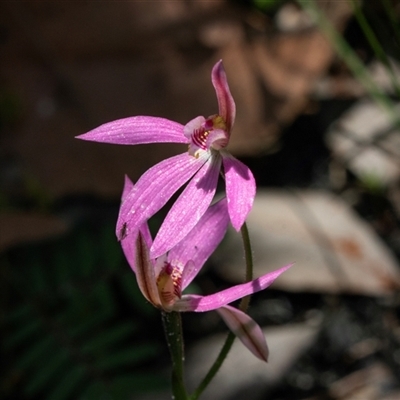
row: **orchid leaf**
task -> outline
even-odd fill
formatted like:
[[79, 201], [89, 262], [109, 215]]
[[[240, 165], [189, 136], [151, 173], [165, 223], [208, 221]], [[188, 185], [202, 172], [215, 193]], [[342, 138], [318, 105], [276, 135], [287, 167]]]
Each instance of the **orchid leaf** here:
[[103, 357], [101, 359], [97, 364], [99, 368], [106, 370], [127, 366], [132, 366], [150, 358], [154, 357], [158, 354], [160, 350], [160, 346], [153, 343], [139, 343], [132, 347], [123, 349], [123, 350], [110, 354], [109, 356]]
[[33, 378], [26, 387], [25, 390], [28, 395], [32, 395], [37, 392], [41, 389], [46, 386], [46, 384], [54, 378], [54, 376], [58, 375], [60, 371], [69, 360], [69, 354], [67, 349], [63, 348], [59, 351], [52, 354], [47, 358], [45, 363], [38, 363], [38, 364], [34, 371]]
[[70, 398], [77, 386], [85, 377], [85, 369], [81, 366], [77, 366], [66, 374], [58, 384], [54, 391], [49, 395], [48, 400], [62, 400]]
[[27, 340], [32, 336], [36, 334], [40, 328], [40, 323], [37, 319], [33, 319], [31, 322], [27, 321], [27, 323], [17, 329], [14, 334], [6, 339], [3, 343], [5, 347], [14, 347]]
[[85, 352], [92, 352], [98, 350], [98, 349], [103, 350], [111, 346], [114, 346], [120, 342], [121, 340], [133, 335], [134, 332], [137, 331], [137, 327], [133, 323], [128, 322], [112, 327], [107, 330], [100, 331], [98, 335], [86, 342], [82, 349]]
[[[143, 318], [150, 323], [160, 323], [155, 312], [139, 296], [136, 280], [124, 259], [119, 245], [115, 240], [111, 223], [105, 222], [103, 228], [93, 230], [86, 223], [59, 240], [13, 249], [7, 255], [9, 265], [19, 267], [10, 269], [10, 283], [13, 289], [13, 303], [8, 306], [0, 323], [3, 335], [0, 351], [10, 360], [9, 371], [17, 371], [21, 378], [19, 386], [23, 396], [31, 398], [72, 400], [76, 398], [83, 398], [84, 393], [96, 393], [95, 387], [102, 388], [101, 396], [115, 397], [113, 393], [121, 393], [120, 399], [128, 399], [125, 382], [130, 378], [134, 382], [139, 382], [143, 366], [159, 352], [158, 340], [147, 334], [147, 341], [143, 344]], [[155, 384], [145, 380], [142, 386], [131, 387], [130, 396], [138, 391], [152, 391]], [[103, 385], [104, 375], [110, 381], [108, 386]], [[151, 377], [160, 377], [155, 370]], [[99, 398], [92, 394], [91, 399]]]

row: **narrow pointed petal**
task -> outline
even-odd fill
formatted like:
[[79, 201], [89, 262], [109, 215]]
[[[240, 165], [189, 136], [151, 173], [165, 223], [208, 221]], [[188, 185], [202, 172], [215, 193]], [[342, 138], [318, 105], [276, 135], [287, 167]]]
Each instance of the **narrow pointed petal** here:
[[172, 157], [157, 164], [145, 172], [127, 195], [121, 206], [117, 223], [116, 233], [119, 240], [121, 240], [123, 236], [136, 231], [141, 225], [163, 207], [173, 194], [195, 174], [203, 165], [207, 160], [206, 153], [197, 159], [188, 155], [186, 152], [180, 155]]
[[[126, 259], [132, 270], [136, 273], [136, 238], [135, 234], [127, 236], [125, 232], [121, 236], [121, 241], [120, 241], [122, 249]], [[127, 195], [132, 189], [134, 185], [133, 183], [127, 175], [125, 175], [124, 186], [121, 198], [121, 202], [123, 202]], [[150, 243], [151, 246], [151, 242], [146, 242]], [[147, 223], [143, 225], [147, 225]]]
[[121, 197], [121, 202], [122, 204], [125, 200], [130, 191], [133, 189], [134, 185], [134, 184], [128, 176], [129, 175], [125, 175], [123, 191]]
[[[121, 197], [121, 204], [124, 202], [128, 195], [130, 193], [134, 186], [133, 182], [130, 179], [127, 175], [125, 175], [123, 191]], [[131, 246], [127, 245], [127, 242], [124, 243], [122, 243], [121, 242], [124, 253], [133, 270], [135, 270], [135, 269], [132, 265], [132, 263], [134, 263], [132, 256], [135, 253], [131, 251]], [[127, 226], [125, 223], [121, 228], [119, 240], [122, 242], [128, 235], [126, 234], [128, 233]], [[133, 230], [132, 234], [137, 234], [137, 232]], [[133, 240], [131, 239], [133, 238], [129, 239], [127, 240]], [[134, 239], [133, 242], [135, 241]]]
[[174, 308], [175, 311], [188, 311], [203, 312], [217, 309], [243, 297], [265, 289], [273, 283], [278, 276], [292, 266], [288, 265], [279, 269], [262, 276], [250, 282], [238, 285], [232, 287], [214, 294], [206, 296], [190, 295], [185, 295], [175, 303]]
[[193, 260], [189, 259], [184, 265], [184, 266], [181, 278], [181, 290], [184, 291], [193, 279], [198, 273], [200, 269], [195, 263]]
[[150, 258], [149, 253], [149, 249], [141, 233], [139, 233], [136, 242], [136, 276], [139, 288], [146, 299], [152, 304], [156, 307], [161, 308], [161, 303], [157, 286], [154, 266]]
[[170, 261], [179, 260], [182, 264], [186, 265], [188, 261], [192, 260], [191, 268], [185, 267], [182, 274], [182, 291], [190, 284], [204, 264], [222, 240], [226, 232], [229, 222], [229, 218], [226, 199], [225, 198], [210, 206], [197, 224], [182, 241], [169, 252], [169, 257]]
[[157, 117], [141, 116], [133, 116], [135, 117], [124, 118], [104, 124], [84, 134], [77, 136], [78, 139], [90, 141], [127, 145], [131, 145], [153, 143], [162, 143], [166, 142], [175, 143], [189, 143], [183, 133], [183, 125], [167, 119]]
[[[126, 259], [132, 270], [136, 273], [136, 243], [137, 231], [133, 232], [129, 235], [123, 230], [120, 243]], [[140, 228], [140, 230], [146, 243], [148, 248], [152, 245], [152, 240], [149, 228], [147, 222], [144, 222]], [[126, 174], [125, 177], [123, 192], [121, 198], [122, 203], [133, 188], [134, 184]]]
[[161, 226], [151, 249], [151, 257], [156, 258], [165, 253], [172, 248], [184, 238], [193, 228], [206, 211], [212, 200], [216, 190], [219, 173], [221, 166], [221, 157], [217, 154], [210, 158], [190, 181], [170, 210]]
[[253, 205], [256, 191], [256, 185], [253, 175], [248, 167], [225, 151], [222, 153], [226, 185], [226, 192], [228, 204], [228, 209], [231, 221], [234, 228], [239, 231], [246, 219]]
[[212, 70], [211, 79], [212, 77], [212, 83], [215, 89], [219, 107], [219, 115], [223, 117], [226, 123], [227, 131], [230, 132], [232, 127], [234, 123], [236, 112], [236, 108], [234, 100], [232, 96], [229, 88], [225, 71], [221, 60], [215, 64]]
[[[130, 260], [134, 260], [134, 255], [132, 258], [132, 253], [131, 249], [136, 246], [127, 244], [129, 241], [133, 243], [135, 242], [135, 238], [129, 237], [128, 239], [127, 231], [126, 227], [122, 230], [120, 238], [122, 247], [124, 251], [125, 255], [133, 270], [136, 271], [132, 264]], [[126, 174], [125, 176], [123, 192], [121, 198], [121, 203], [123, 203], [126, 198], [133, 188], [134, 184]], [[140, 228], [141, 231], [149, 247], [152, 245], [152, 239], [150, 231], [147, 222], [144, 222]], [[137, 234], [137, 232], [133, 232], [133, 236]]]
[[136, 249], [134, 237], [133, 235], [129, 235], [128, 237], [125, 237], [120, 241], [123, 252], [128, 263], [132, 270], [132, 271], [136, 273]]
[[268, 347], [263, 333], [259, 325], [245, 313], [231, 306], [225, 306], [216, 310], [230, 329], [252, 353], [261, 360], [267, 362], [269, 353]]

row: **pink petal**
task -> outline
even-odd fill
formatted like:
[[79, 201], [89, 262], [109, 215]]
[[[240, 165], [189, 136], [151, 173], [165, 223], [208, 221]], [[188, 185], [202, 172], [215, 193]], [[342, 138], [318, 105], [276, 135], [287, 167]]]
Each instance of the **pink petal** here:
[[206, 153], [197, 159], [188, 155], [186, 152], [182, 154], [172, 157], [159, 163], [148, 170], [144, 173], [126, 197], [125, 201], [121, 205], [116, 229], [117, 237], [120, 239], [125, 235], [135, 231], [147, 220], [163, 207], [173, 194], [195, 174], [203, 165], [207, 160]]
[[225, 71], [221, 60], [215, 64], [212, 70], [211, 76], [213, 85], [215, 89], [217, 97], [219, 108], [219, 115], [223, 117], [226, 123], [228, 133], [230, 133], [234, 123], [236, 112], [236, 108], [234, 100], [230, 92]]
[[208, 160], [190, 181], [170, 210], [161, 226], [151, 249], [151, 257], [156, 258], [169, 250], [182, 240], [193, 228], [206, 211], [212, 200], [216, 190], [219, 173], [221, 165], [221, 157], [217, 154]]
[[126, 259], [132, 270], [136, 273], [136, 250], [134, 238], [132, 236], [134, 235], [128, 235], [130, 236], [126, 237], [120, 241], [122, 249]]
[[242, 342], [255, 356], [263, 361], [267, 362], [269, 353], [268, 347], [263, 333], [259, 325], [245, 313], [231, 306], [224, 306], [216, 310], [230, 329]]
[[133, 189], [134, 185], [134, 184], [127, 175], [125, 175], [124, 184], [123, 190], [121, 198], [121, 203], [123, 203], [130, 191]]
[[239, 231], [246, 219], [253, 205], [256, 191], [256, 186], [254, 178], [249, 168], [241, 162], [226, 152], [222, 152], [226, 186], [226, 192], [228, 204], [228, 209], [231, 221], [234, 228]]
[[[131, 268], [135, 273], [136, 269], [136, 265], [135, 260], [136, 255], [135, 248], [135, 240], [131, 236], [128, 238], [124, 231], [121, 237], [121, 243], [122, 249], [127, 260]], [[124, 187], [121, 198], [121, 202], [123, 202], [127, 195], [132, 189], [134, 185], [133, 183], [127, 175], [125, 175]]]
[[[121, 240], [120, 240], [123, 252], [132, 270], [136, 273], [136, 238], [137, 232], [133, 232], [129, 235], [124, 231], [121, 236]], [[131, 190], [133, 189], [134, 185], [133, 183], [127, 175], [125, 175], [125, 179], [123, 191], [121, 198], [121, 202], [123, 202]], [[151, 236], [147, 222], [145, 222], [140, 229], [146, 243], [149, 248], [152, 244], [152, 240]]]
[[[134, 186], [133, 182], [129, 179], [128, 175], [125, 175], [124, 189], [122, 190], [121, 203], [123, 203], [128, 196], [128, 195], [132, 190]], [[140, 230], [146, 242], [149, 247], [152, 245], [153, 241], [147, 222], [145, 222], [140, 228]], [[121, 236], [121, 242], [126, 236], [127, 238], [127, 229], [125, 228], [126, 229]], [[133, 238], [128, 239], [133, 241], [131, 242], [133, 242], [137, 239], [133, 240], [131, 239]], [[138, 232], [134, 232], [135, 235]]]
[[154, 266], [149, 256], [149, 249], [141, 233], [139, 233], [136, 242], [136, 276], [139, 288], [146, 299], [156, 307], [161, 308], [161, 303], [157, 286]]
[[265, 289], [273, 283], [278, 276], [291, 267], [291, 264], [262, 276], [250, 282], [234, 286], [214, 294], [206, 296], [190, 295], [185, 295], [175, 303], [174, 311], [188, 311], [203, 312], [217, 309], [243, 297]]
[[[204, 264], [222, 240], [226, 232], [229, 222], [226, 199], [225, 198], [210, 206], [196, 225], [181, 242], [172, 249], [169, 253], [169, 260], [179, 260], [185, 267], [182, 276], [182, 291], [190, 284]], [[187, 266], [188, 261], [192, 261], [189, 269]]]
[[[137, 232], [124, 236], [120, 241], [122, 249], [126, 259], [132, 270], [136, 273], [136, 242]], [[147, 222], [145, 222], [140, 229], [140, 231], [146, 244], [149, 249], [152, 242], [151, 236]]]
[[151, 143], [162, 143], [166, 142], [179, 143], [189, 143], [183, 133], [183, 125], [167, 119], [157, 117], [141, 116], [134, 116], [113, 121], [102, 125], [84, 134], [77, 136], [78, 139], [106, 143], [110, 143], [126, 145], [131, 145]]
[[[133, 188], [134, 186], [133, 182], [130, 179], [126, 174], [125, 177], [123, 192], [121, 198], [121, 203], [123, 203], [126, 198]], [[145, 239], [148, 246], [150, 247], [152, 244], [152, 238], [147, 222], [144, 222], [140, 228], [140, 230]]]

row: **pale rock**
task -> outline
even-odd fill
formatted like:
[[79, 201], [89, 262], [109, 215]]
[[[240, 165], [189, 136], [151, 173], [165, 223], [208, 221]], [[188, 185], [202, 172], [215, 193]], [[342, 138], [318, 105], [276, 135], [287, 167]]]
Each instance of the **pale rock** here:
[[[388, 113], [371, 100], [365, 100], [357, 103], [344, 114], [328, 131], [327, 140], [328, 147], [332, 149], [335, 156], [340, 160], [356, 175], [363, 180], [371, 181], [371, 179], [380, 185], [384, 186], [395, 183], [400, 177], [400, 131], [392, 128], [393, 122], [390, 118]], [[400, 106], [394, 108], [399, 112]]]
[[[335, 293], [339, 292], [378, 296], [391, 294], [400, 287], [400, 269], [393, 255], [368, 224], [358, 217], [352, 209], [340, 198], [327, 192], [313, 190], [305, 191], [259, 190], [252, 210], [247, 220], [254, 256], [254, 275], [257, 277], [288, 264], [295, 263], [293, 267], [281, 275], [273, 284], [273, 288], [301, 292], [305, 291]], [[239, 282], [243, 280], [245, 266], [240, 234], [231, 230], [214, 256], [217, 271], [228, 280]]]
[[[303, 323], [277, 327], [272, 327], [263, 329], [270, 351], [268, 363], [263, 362], [255, 357], [243, 345], [240, 341], [236, 340], [227, 358], [214, 379], [203, 393], [202, 398], [224, 400], [232, 399], [239, 400], [249, 399], [249, 390], [251, 390], [253, 400], [259, 398], [266, 390], [279, 382], [296, 361], [313, 343], [319, 331], [320, 323]], [[188, 352], [186, 374], [189, 388], [195, 388], [213, 363], [224, 342], [226, 335], [218, 334], [210, 338], [205, 339]]]

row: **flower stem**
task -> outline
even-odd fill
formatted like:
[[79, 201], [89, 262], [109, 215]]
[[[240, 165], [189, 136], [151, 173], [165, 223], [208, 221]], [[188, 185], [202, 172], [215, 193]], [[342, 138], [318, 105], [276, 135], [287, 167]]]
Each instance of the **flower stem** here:
[[[251, 244], [248, 230], [246, 222], [241, 228], [241, 232], [244, 249], [245, 255], [246, 269], [245, 282], [250, 282], [253, 278], [253, 258]], [[246, 311], [249, 305], [250, 301], [250, 294], [241, 300], [239, 307], [240, 310], [244, 312]]]
[[184, 368], [183, 366], [184, 356], [181, 317], [180, 313], [176, 312], [170, 312], [170, 313], [162, 311], [162, 319], [166, 338], [171, 356], [172, 364], [172, 391], [174, 400], [187, 400], [188, 398], [184, 384], [183, 373]]
[[[232, 346], [236, 336], [230, 331], [216, 359], [210, 369], [197, 388], [189, 398], [191, 400], [197, 400], [202, 393], [215, 376], [219, 370], [227, 356]], [[253, 280], [253, 259], [250, 239], [246, 223], [244, 223], [241, 229], [241, 233], [245, 254], [246, 270], [245, 281], [247, 282]], [[242, 299], [239, 305], [239, 309], [244, 312], [247, 310], [250, 300], [250, 295], [243, 298]]]

